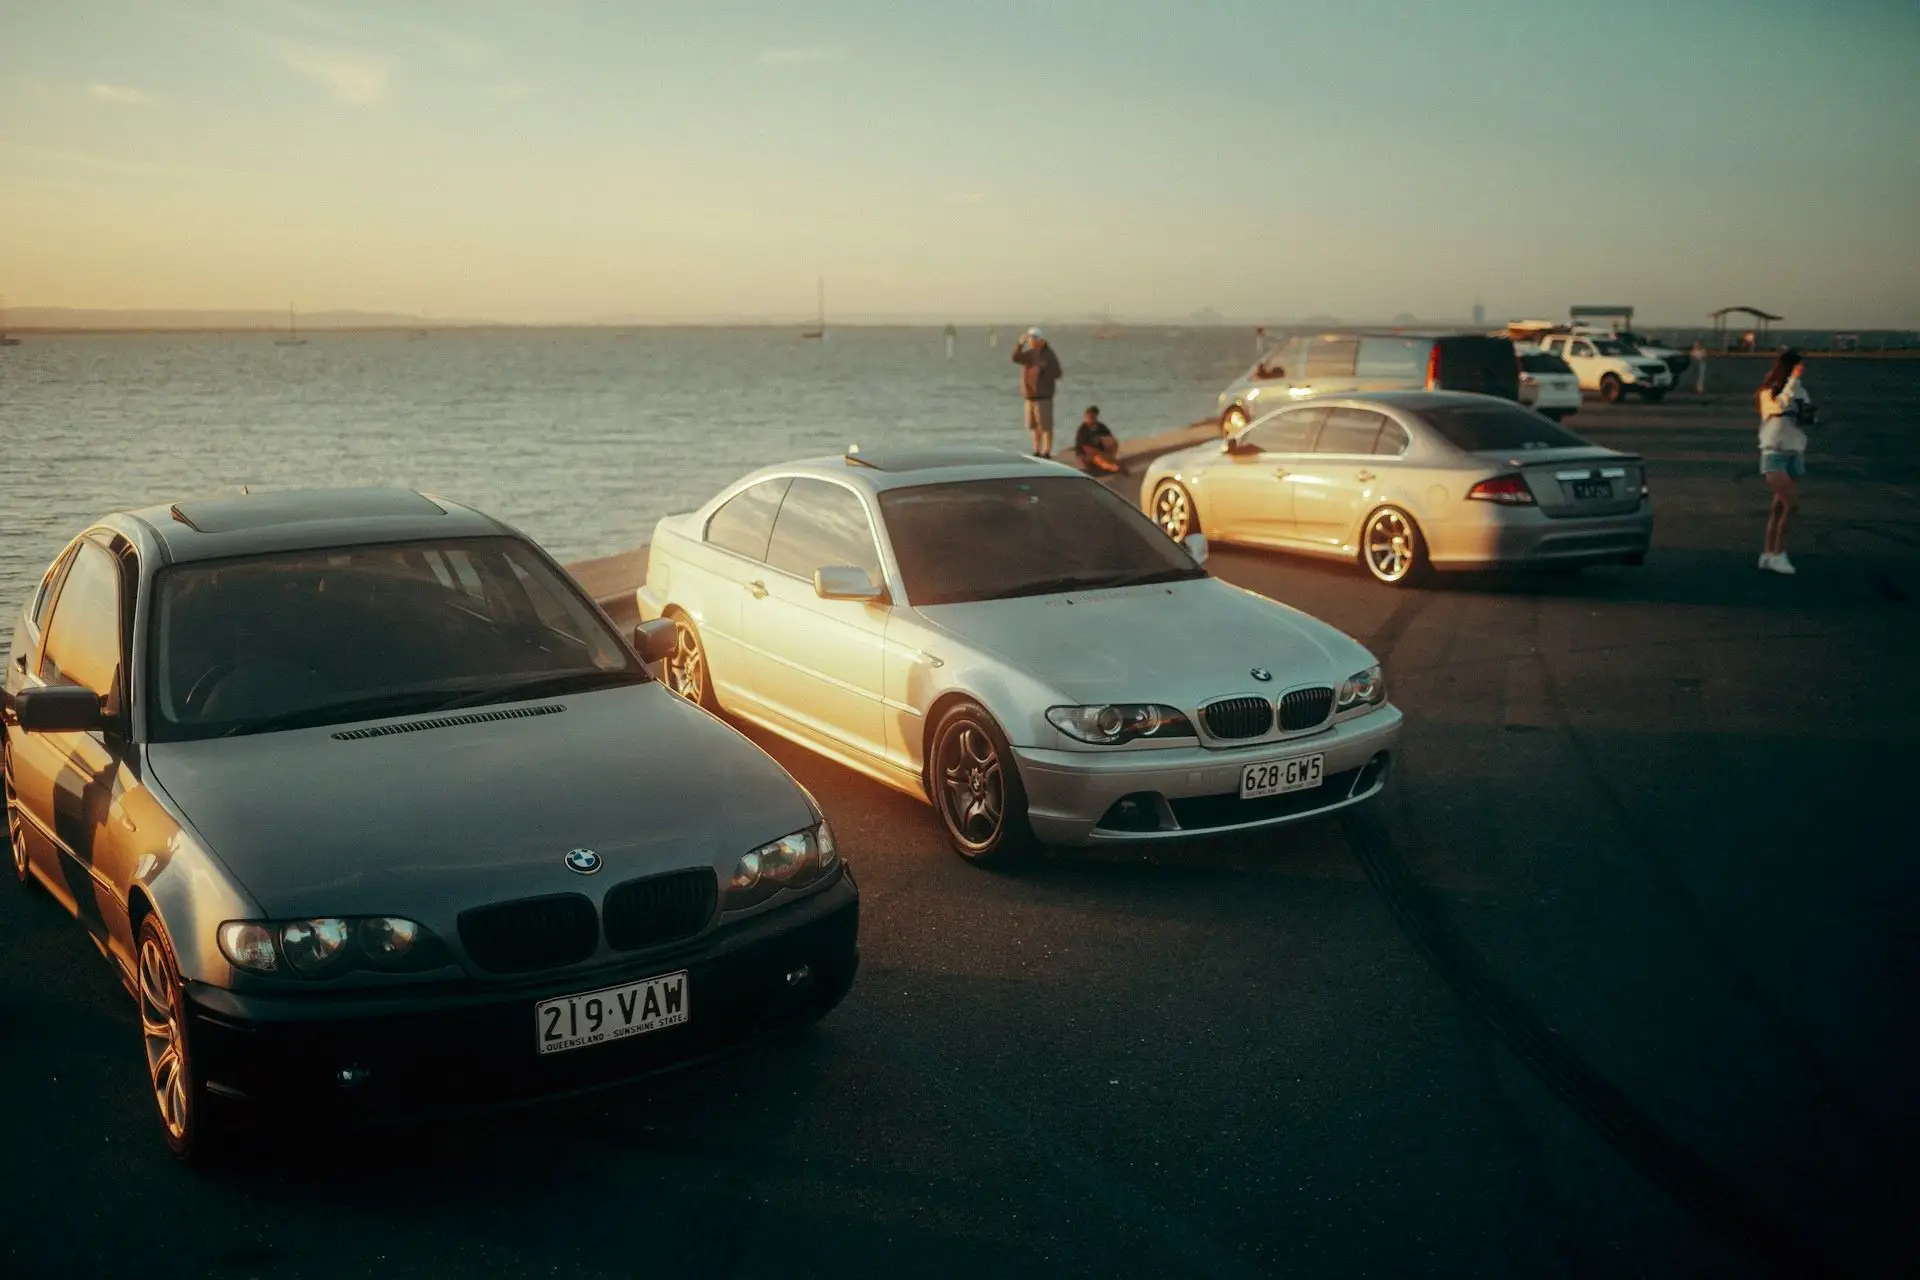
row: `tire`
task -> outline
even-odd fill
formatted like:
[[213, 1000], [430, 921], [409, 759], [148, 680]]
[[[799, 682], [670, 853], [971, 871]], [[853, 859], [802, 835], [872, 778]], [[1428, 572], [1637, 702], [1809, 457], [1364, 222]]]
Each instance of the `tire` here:
[[1246, 410], [1241, 406], [1237, 404], [1230, 407], [1222, 413], [1220, 420], [1221, 435], [1226, 436], [1231, 435], [1245, 426], [1249, 420]]
[[1181, 542], [1191, 534], [1200, 530], [1200, 521], [1190, 492], [1177, 481], [1165, 481], [1156, 487], [1151, 503], [1151, 518], [1174, 542]]
[[203, 1167], [217, 1164], [232, 1151], [234, 1131], [223, 1101], [210, 1095], [195, 1066], [186, 1014], [184, 988], [171, 942], [156, 916], [150, 914], [141, 922], [136, 956], [135, 989], [149, 1083], [163, 1137], [172, 1153], [185, 1163]]
[[1370, 514], [1362, 529], [1359, 554], [1362, 565], [1374, 580], [1388, 586], [1403, 587], [1415, 585], [1426, 578], [1430, 565], [1423, 537], [1412, 517], [1398, 507], [1384, 506]]
[[1602, 399], [1609, 404], [1618, 403], [1624, 395], [1624, 385], [1616, 374], [1609, 373], [1602, 376], [1600, 382], [1599, 391]]
[[713, 714], [720, 714], [721, 707], [713, 688], [712, 675], [704, 645], [692, 620], [676, 608], [666, 614], [674, 623], [676, 634], [675, 654], [663, 666], [663, 680], [671, 690]]
[[1651, 389], [1643, 392], [1643, 399], [1650, 404], [1660, 404], [1665, 398], [1667, 393], [1666, 389]]
[[3, 800], [6, 837], [14, 876], [21, 884], [31, 887], [34, 883], [27, 859], [24, 820], [19, 810], [18, 801], [12, 784], [10, 753], [0, 746], [0, 796]]
[[1027, 818], [1026, 795], [1008, 744], [992, 717], [976, 702], [964, 699], [949, 706], [937, 720], [930, 735], [927, 768], [927, 790], [955, 852], [968, 861], [984, 866], [1007, 867], [1038, 848]]

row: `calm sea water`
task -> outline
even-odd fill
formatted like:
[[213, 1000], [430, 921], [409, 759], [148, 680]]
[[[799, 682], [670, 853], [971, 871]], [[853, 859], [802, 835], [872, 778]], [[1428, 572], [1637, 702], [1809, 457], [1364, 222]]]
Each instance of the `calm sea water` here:
[[[864, 444], [931, 440], [1027, 447], [1007, 327], [993, 348], [982, 329], [962, 331], [949, 361], [940, 329], [843, 329], [814, 344], [787, 330], [510, 331], [312, 335], [306, 346], [279, 347], [266, 335], [32, 337], [0, 354], [0, 616], [8, 619], [59, 546], [106, 511], [231, 489], [356, 484], [402, 484], [470, 503], [515, 524], [565, 560], [623, 550], [645, 540], [657, 516], [696, 505], [721, 485], [762, 464]], [[1211, 412], [1214, 393], [1252, 360], [1252, 335], [1241, 329], [1128, 329], [1103, 339], [1084, 329], [1050, 333], [1067, 372], [1058, 399], [1057, 444], [1069, 439], [1080, 409], [1094, 401], [1122, 439], [1185, 424]]]

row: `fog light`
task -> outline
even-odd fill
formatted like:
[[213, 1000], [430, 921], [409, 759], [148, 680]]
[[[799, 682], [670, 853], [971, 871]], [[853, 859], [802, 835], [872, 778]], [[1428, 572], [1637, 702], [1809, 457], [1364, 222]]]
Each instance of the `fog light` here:
[[335, 1072], [336, 1085], [344, 1089], [355, 1088], [363, 1084], [369, 1079], [371, 1074], [370, 1069], [358, 1066], [352, 1066], [339, 1069]]
[[788, 972], [785, 976], [786, 985], [790, 987], [797, 986], [811, 978], [811, 971], [809, 966], [802, 965], [796, 969]]

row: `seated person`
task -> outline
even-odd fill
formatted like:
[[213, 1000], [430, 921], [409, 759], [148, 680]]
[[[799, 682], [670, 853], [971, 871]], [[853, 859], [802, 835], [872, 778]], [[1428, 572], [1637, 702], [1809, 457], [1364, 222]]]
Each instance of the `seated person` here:
[[1273, 380], [1285, 378], [1286, 372], [1283, 366], [1274, 358], [1270, 356], [1261, 359], [1257, 364], [1253, 375], [1255, 380]]
[[1118, 459], [1118, 441], [1109, 428], [1100, 420], [1098, 406], [1089, 406], [1085, 411], [1082, 422], [1076, 430], [1074, 450], [1082, 468], [1090, 473], [1123, 473], [1124, 469]]

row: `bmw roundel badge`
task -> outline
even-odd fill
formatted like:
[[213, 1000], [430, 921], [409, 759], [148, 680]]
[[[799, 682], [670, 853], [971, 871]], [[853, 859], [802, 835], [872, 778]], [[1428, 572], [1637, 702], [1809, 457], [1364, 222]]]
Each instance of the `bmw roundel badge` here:
[[602, 859], [594, 850], [583, 848], [576, 848], [565, 855], [565, 863], [569, 870], [582, 875], [590, 875], [595, 873], [602, 867]]
[[1255, 681], [1266, 682], [1270, 682], [1273, 678], [1271, 671], [1265, 668], [1259, 667], [1255, 667], [1251, 669], [1250, 674]]

